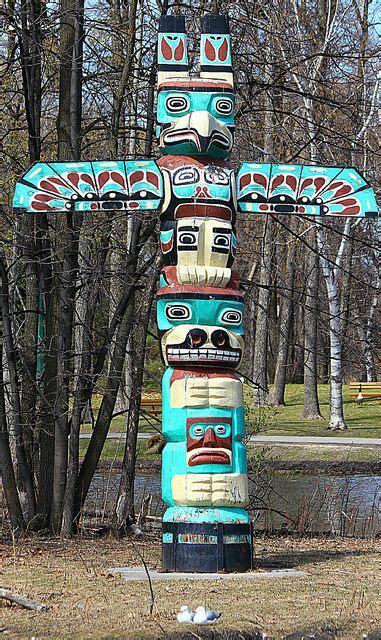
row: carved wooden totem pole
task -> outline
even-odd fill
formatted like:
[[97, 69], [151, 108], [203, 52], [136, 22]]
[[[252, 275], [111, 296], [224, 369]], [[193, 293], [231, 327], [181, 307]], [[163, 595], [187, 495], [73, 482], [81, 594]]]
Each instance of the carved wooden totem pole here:
[[161, 19], [158, 47], [158, 122], [157, 135], [161, 151], [165, 154], [158, 162], [164, 178], [165, 197], [161, 215], [161, 244], [166, 263], [157, 296], [157, 317], [163, 358], [167, 367], [162, 384], [163, 406], [163, 434], [167, 441], [163, 452], [162, 475], [163, 500], [169, 506], [163, 518], [163, 568], [172, 571], [245, 570], [251, 567], [251, 534], [249, 517], [244, 508], [248, 501], [246, 449], [242, 441], [245, 432], [242, 382], [235, 371], [241, 363], [243, 351], [243, 299], [237, 275], [231, 270], [236, 248], [235, 224], [236, 214], [235, 175], [226, 160], [232, 150], [234, 125], [234, 90], [227, 20], [221, 16], [204, 17], [201, 39], [200, 78], [190, 78], [188, 66], [184, 17], [166, 17]]
[[168, 507], [163, 519], [163, 568], [168, 571], [243, 571], [251, 567], [252, 541], [249, 516], [244, 508], [248, 501], [246, 449], [242, 441], [245, 432], [242, 382], [237, 372], [243, 356], [243, 299], [237, 274], [232, 269], [236, 248], [235, 224], [237, 210], [248, 214], [290, 214], [320, 216], [376, 216], [375, 195], [364, 178], [353, 168], [242, 163], [237, 176], [227, 160], [233, 145], [234, 117], [234, 92], [228, 24], [225, 16], [209, 15], [204, 18], [201, 39], [200, 78], [189, 74], [184, 17], [162, 16], [158, 45], [158, 71], [157, 136], [162, 156], [158, 161], [148, 160], [60, 163], [35, 163], [17, 183], [13, 207], [20, 212], [124, 211], [127, 216], [146, 211], [161, 212], [161, 245], [165, 261], [157, 296], [157, 318], [162, 356], [167, 368], [162, 381], [163, 409], [163, 433], [167, 442], [163, 452], [162, 477], [162, 496]]

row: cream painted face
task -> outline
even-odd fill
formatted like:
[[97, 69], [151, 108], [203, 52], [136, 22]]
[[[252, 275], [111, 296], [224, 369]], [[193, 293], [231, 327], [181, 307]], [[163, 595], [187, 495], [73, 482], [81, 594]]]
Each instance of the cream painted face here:
[[234, 473], [232, 474], [186, 474], [173, 476], [171, 485], [173, 500], [178, 506], [246, 506], [249, 500], [247, 475]]
[[198, 377], [188, 376], [182, 379], [176, 380], [171, 384], [170, 391], [170, 402], [171, 408], [200, 407], [208, 407], [235, 408], [243, 406], [243, 387], [241, 381], [225, 377], [218, 378]]
[[[166, 366], [176, 366], [193, 364], [201, 366], [225, 366], [233, 369], [239, 366], [242, 358], [244, 344], [243, 337], [234, 333], [228, 329], [214, 326], [183, 324], [169, 330], [163, 335], [161, 343], [163, 356]], [[201, 346], [193, 346], [188, 337], [195, 328], [200, 329], [205, 333], [206, 339]], [[221, 347], [215, 346], [212, 341], [215, 332], [223, 333], [228, 339], [228, 343]]]
[[226, 268], [230, 257], [231, 257], [233, 236], [232, 226], [230, 222], [213, 218], [199, 218], [180, 218], [177, 224], [177, 243], [178, 267], [199, 265], [209, 267]]

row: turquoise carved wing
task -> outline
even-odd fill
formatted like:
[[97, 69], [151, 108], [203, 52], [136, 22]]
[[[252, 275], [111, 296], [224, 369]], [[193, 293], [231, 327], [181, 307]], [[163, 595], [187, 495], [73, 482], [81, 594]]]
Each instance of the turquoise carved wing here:
[[14, 211], [21, 213], [87, 211], [124, 211], [128, 212], [156, 210], [160, 207], [163, 196], [163, 182], [161, 172], [153, 160], [137, 160], [133, 161], [65, 162], [38, 162], [33, 164], [18, 181], [16, 185], [13, 202]]
[[326, 167], [298, 165], [243, 163], [238, 173], [237, 180], [237, 189], [238, 209], [243, 212], [252, 213], [293, 214], [327, 216], [377, 217], [377, 206], [373, 189], [355, 168]]

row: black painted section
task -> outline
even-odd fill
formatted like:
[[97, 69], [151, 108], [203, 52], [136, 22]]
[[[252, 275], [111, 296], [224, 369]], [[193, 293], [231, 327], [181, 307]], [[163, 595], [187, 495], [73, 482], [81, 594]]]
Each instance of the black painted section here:
[[[213, 524], [209, 523], [180, 523], [162, 522], [162, 533], [173, 533], [173, 542], [162, 544], [162, 558], [163, 570], [169, 572], [239, 572], [246, 571], [252, 568], [252, 529], [251, 524], [228, 524], [217, 522]], [[250, 542], [224, 543], [223, 538], [228, 535], [247, 536]], [[192, 542], [192, 536], [201, 536], [199, 535], [216, 536], [217, 543]], [[189, 537], [187, 542], [179, 542], [178, 535]]]
[[229, 34], [229, 27], [228, 20], [227, 16], [223, 15], [212, 15], [210, 14], [203, 17], [202, 32], [205, 34]]
[[185, 33], [185, 17], [181, 15], [162, 15], [160, 18], [160, 32], [164, 33], [164, 32], [176, 34], [177, 33]]

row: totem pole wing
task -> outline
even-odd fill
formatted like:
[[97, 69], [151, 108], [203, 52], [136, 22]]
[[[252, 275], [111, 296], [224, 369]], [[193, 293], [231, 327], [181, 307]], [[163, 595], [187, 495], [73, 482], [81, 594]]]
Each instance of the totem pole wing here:
[[13, 202], [14, 211], [21, 213], [91, 211], [124, 211], [128, 212], [156, 210], [160, 207], [163, 196], [163, 184], [161, 172], [153, 160], [134, 160], [130, 161], [68, 162], [35, 162], [18, 181], [16, 185]]
[[292, 214], [326, 216], [377, 217], [377, 205], [373, 190], [365, 179], [353, 168], [327, 167], [295, 165], [243, 163], [238, 173], [237, 180], [237, 189], [238, 209], [243, 212], [252, 213]]

